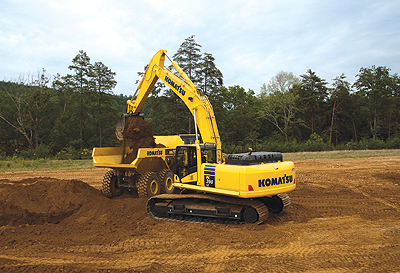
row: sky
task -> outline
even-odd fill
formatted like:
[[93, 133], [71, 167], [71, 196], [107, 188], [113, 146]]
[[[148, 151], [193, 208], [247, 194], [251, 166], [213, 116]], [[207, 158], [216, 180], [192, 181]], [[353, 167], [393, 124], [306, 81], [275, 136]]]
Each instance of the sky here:
[[310, 69], [331, 84], [335, 78], [344, 73], [352, 84], [361, 67], [384, 66], [391, 69], [391, 74], [400, 73], [400, 0], [379, 1], [325, 0], [188, 0], [62, 0], [1, 0], [0, 9], [0, 80], [6, 81], [34, 77], [44, 68], [51, 77], [58, 73], [63, 76], [73, 72], [67, 69], [81, 49], [90, 57], [92, 63], [101, 62], [116, 73], [117, 87], [113, 90], [115, 94], [133, 95], [136, 88], [137, 72], [143, 71], [145, 66], [159, 49], [166, 49], [171, 58], [186, 38], [195, 35], [195, 41], [202, 46], [201, 53], [211, 53], [224, 78], [224, 87], [238, 85], [259, 94], [261, 86], [281, 71], [290, 72], [297, 76], [304, 74]]

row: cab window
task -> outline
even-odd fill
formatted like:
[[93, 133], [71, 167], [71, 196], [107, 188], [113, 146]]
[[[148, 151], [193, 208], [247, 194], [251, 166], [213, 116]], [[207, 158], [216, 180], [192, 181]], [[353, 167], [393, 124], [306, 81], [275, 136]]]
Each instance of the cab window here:
[[181, 146], [176, 148], [176, 158], [177, 166], [176, 174], [181, 178], [182, 178], [192, 173], [198, 172], [197, 171], [197, 164], [196, 147]]

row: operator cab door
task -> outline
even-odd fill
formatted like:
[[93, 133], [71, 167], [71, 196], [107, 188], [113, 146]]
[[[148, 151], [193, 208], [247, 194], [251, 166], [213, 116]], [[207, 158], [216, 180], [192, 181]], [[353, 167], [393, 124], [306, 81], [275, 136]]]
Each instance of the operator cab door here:
[[180, 179], [182, 183], [187, 183], [195, 185], [197, 184], [197, 148], [194, 146], [178, 146], [176, 149], [176, 167], [175, 174], [177, 174]]

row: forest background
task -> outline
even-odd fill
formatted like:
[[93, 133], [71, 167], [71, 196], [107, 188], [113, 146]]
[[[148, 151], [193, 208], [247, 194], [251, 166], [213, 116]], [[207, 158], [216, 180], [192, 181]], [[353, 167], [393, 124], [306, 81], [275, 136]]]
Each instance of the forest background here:
[[[349, 83], [342, 72], [330, 84], [310, 69], [298, 77], [289, 72], [280, 71], [256, 92], [237, 85], [226, 87], [223, 83], [223, 74], [216, 66], [212, 53], [202, 53], [200, 46], [191, 35], [181, 45], [173, 57], [189, 77], [210, 100], [214, 110], [225, 153], [241, 152], [250, 147], [256, 150], [288, 152], [308, 151], [380, 149], [400, 148], [400, 77], [384, 66], [361, 67], [353, 84]], [[114, 72], [100, 61], [92, 63], [87, 53], [82, 50], [73, 59], [69, 69], [72, 74], [49, 76], [44, 68], [35, 76], [5, 81], [0, 81], [0, 159], [14, 157], [29, 159], [42, 158], [71, 159], [90, 158], [92, 147], [121, 146], [114, 133], [116, 123], [122, 114], [126, 112], [126, 101], [132, 97], [112, 93], [116, 85]], [[176, 94], [159, 81], [151, 93], [142, 110], [155, 135], [167, 135], [195, 133], [192, 114]]]

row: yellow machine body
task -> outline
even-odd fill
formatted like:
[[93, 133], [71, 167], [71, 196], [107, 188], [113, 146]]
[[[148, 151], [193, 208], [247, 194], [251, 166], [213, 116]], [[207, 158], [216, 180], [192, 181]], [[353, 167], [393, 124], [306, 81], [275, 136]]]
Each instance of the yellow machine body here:
[[[139, 197], [150, 197], [146, 206], [150, 216], [163, 218], [175, 215], [190, 217], [193, 212], [200, 211], [197, 215], [208, 217], [235, 219], [239, 217], [241, 221], [252, 223], [256, 221], [263, 222], [267, 214], [266, 210], [279, 214], [290, 206], [290, 199], [286, 193], [296, 189], [296, 179], [294, 163], [283, 161], [281, 153], [260, 152], [226, 155], [222, 154], [221, 141], [213, 109], [208, 97], [197, 88], [176, 62], [169, 58], [164, 49], [157, 52], [150, 61], [133, 97], [127, 101], [127, 115], [139, 116], [144, 103], [158, 80], [162, 80], [185, 104], [194, 117], [196, 134], [191, 136], [156, 136], [154, 142], [164, 144], [167, 148], [140, 148], [136, 159], [130, 164], [122, 164], [124, 158], [129, 152], [129, 147], [109, 148], [95, 148], [92, 153], [94, 166], [114, 169], [106, 174], [103, 181], [103, 193], [110, 198], [121, 195], [123, 188], [138, 190]], [[207, 195], [174, 194], [176, 189], [194, 190], [198, 193], [212, 193]], [[207, 199], [211, 204], [218, 203], [213, 210], [200, 206], [198, 201]], [[164, 65], [166, 58], [170, 59], [176, 73]], [[239, 211], [235, 211], [237, 207], [241, 207]]]
[[[186, 150], [182, 153], [178, 152], [177, 165], [183, 167], [178, 167], [178, 171], [174, 178], [174, 187], [179, 188], [224, 195], [234, 196], [242, 198], [256, 198], [275, 195], [292, 191], [296, 188], [295, 166], [293, 162], [282, 162], [264, 163], [249, 165], [234, 165], [203, 162], [208, 160], [204, 155], [204, 151], [202, 151], [200, 145], [188, 145], [188, 153]], [[203, 157], [198, 155], [203, 154]]]
[[[220, 164], [203, 164], [199, 176], [197, 173], [189, 175], [187, 178], [182, 180], [176, 179], [174, 186], [180, 188], [206, 192], [225, 195], [235, 196], [243, 198], [255, 198], [269, 196], [292, 191], [296, 188], [295, 179], [294, 164], [291, 162], [280, 162], [273, 165], [265, 164], [246, 166], [239, 166]], [[184, 181], [189, 181], [192, 179], [196, 180], [196, 185], [182, 182]], [[274, 167], [279, 167], [279, 171]]]

